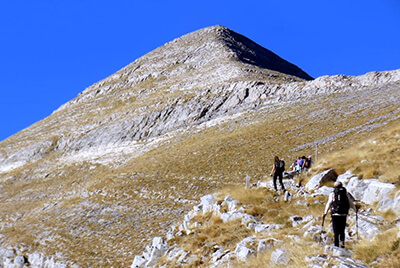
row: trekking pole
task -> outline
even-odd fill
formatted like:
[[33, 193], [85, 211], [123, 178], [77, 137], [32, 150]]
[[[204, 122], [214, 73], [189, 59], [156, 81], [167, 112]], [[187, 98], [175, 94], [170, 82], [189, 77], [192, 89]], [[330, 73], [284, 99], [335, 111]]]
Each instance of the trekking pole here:
[[358, 209], [356, 209], [356, 228], [357, 240], [359, 240], [358, 225]]
[[320, 236], [320, 243], [322, 243], [322, 239], [323, 241], [322, 236], [323, 231], [325, 218], [326, 214], [324, 216], [323, 214], [322, 221], [322, 228]]

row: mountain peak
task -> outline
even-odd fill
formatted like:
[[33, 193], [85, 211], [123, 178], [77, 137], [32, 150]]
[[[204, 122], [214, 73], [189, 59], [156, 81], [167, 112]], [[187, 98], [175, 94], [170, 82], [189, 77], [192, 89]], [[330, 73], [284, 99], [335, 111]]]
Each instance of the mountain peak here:
[[[230, 53], [231, 57], [233, 56], [242, 63], [249, 64], [264, 69], [280, 72], [280, 73], [298, 77], [307, 80], [313, 80], [312, 77], [298, 67], [280, 57], [271, 51], [263, 47], [246, 37], [222, 25], [215, 25], [195, 31], [174, 40], [173, 43], [190, 42], [194, 42], [200, 46], [207, 42], [218, 42]], [[216, 54], [211, 54], [213, 58]]]

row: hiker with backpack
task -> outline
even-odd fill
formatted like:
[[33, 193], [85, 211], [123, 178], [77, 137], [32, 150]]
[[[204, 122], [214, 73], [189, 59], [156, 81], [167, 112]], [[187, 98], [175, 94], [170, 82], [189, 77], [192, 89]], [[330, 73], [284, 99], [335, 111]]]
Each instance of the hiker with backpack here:
[[278, 156], [275, 156], [274, 158], [274, 162], [270, 176], [273, 176], [273, 183], [275, 191], [278, 191], [276, 183], [277, 179], [279, 179], [280, 187], [281, 185], [281, 190], [285, 192], [285, 188], [282, 179], [283, 181], [283, 173], [285, 169], [285, 163], [282, 159], [281, 161]]
[[334, 185], [334, 191], [330, 195], [323, 214], [323, 222], [330, 208], [331, 210], [332, 225], [334, 234], [334, 246], [344, 248], [345, 237], [345, 233], [346, 221], [349, 210], [351, 207], [357, 214], [357, 208], [355, 205], [355, 200], [353, 196], [347, 191], [340, 181], [336, 181]]
[[311, 167], [312, 161], [312, 157], [310, 154], [308, 157], [304, 157], [304, 162], [302, 168], [303, 170], [308, 171]]

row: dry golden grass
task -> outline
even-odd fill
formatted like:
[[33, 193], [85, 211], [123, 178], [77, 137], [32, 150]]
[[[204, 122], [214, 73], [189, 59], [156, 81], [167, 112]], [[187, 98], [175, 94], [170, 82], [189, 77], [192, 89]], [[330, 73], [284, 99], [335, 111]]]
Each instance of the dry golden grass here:
[[400, 245], [400, 240], [397, 236], [397, 229], [392, 229], [388, 231], [378, 235], [374, 240], [370, 241], [364, 240], [354, 245], [354, 257], [362, 260], [368, 264], [370, 264], [379, 258], [383, 258], [379, 262], [379, 267], [399, 267], [397, 266], [400, 262], [400, 250], [399, 243]]
[[279, 265], [271, 263], [271, 256], [272, 252], [276, 249], [275, 247], [271, 248], [260, 254], [255, 257], [250, 258], [244, 263], [239, 263], [236, 267], [244, 268], [257, 267], [288, 267], [295, 268], [302, 267], [306, 267], [310, 264], [305, 259], [306, 256], [315, 256], [321, 253], [321, 247], [316, 243], [308, 243], [304, 241], [293, 243], [293, 240], [292, 243], [287, 243], [282, 247], [288, 252], [287, 256], [290, 258], [290, 262], [287, 264], [283, 264]]
[[[222, 189], [228, 185], [244, 185], [246, 173], [250, 175], [253, 183], [259, 180], [268, 180], [274, 154], [286, 160], [287, 168], [297, 156], [312, 154], [315, 148], [308, 144], [364, 124], [377, 117], [393, 112], [397, 107], [375, 105], [376, 111], [370, 113], [367, 106], [348, 112], [354, 101], [348, 100], [339, 94], [289, 106], [273, 105], [265, 109], [246, 113], [237, 120], [233, 120], [200, 131], [183, 133], [170, 141], [119, 166], [108, 166], [86, 162], [78, 165], [70, 164], [59, 166], [64, 156], [59, 152], [52, 152], [50, 147], [45, 158], [10, 172], [6, 176], [11, 179], [2, 178], [2, 191], [8, 194], [1, 197], [0, 215], [3, 224], [9, 224], [13, 227], [1, 230], [4, 240], [14, 244], [24, 244], [49, 256], [55, 252], [60, 252], [68, 259], [84, 267], [129, 266], [135, 254], [139, 254], [154, 236], [165, 233], [171, 223], [180, 221], [182, 213], [192, 208], [192, 203], [177, 202], [178, 199], [197, 201], [202, 195]], [[395, 182], [399, 175], [394, 167], [398, 166], [399, 157], [397, 148], [392, 147], [398, 142], [398, 129], [394, 128], [400, 120], [396, 120], [391, 123], [372, 130], [359, 132], [351, 131], [319, 145], [320, 158], [328, 159], [322, 168], [332, 166], [340, 172], [354, 167], [359, 169], [359, 175], [367, 178], [367, 174], [376, 174], [382, 180]], [[274, 194], [265, 190], [248, 189], [242, 192], [232, 187], [224, 192], [240, 200], [247, 212], [260, 218], [267, 223], [277, 222], [289, 227], [289, 215], [320, 215], [324, 205], [311, 202], [309, 207], [295, 205], [295, 201], [289, 204], [282, 202], [270, 202]], [[57, 140], [54, 118], [47, 118], [32, 130], [26, 130], [3, 142], [1, 146], [23, 146], [45, 139], [53, 142]], [[68, 128], [75, 125], [80, 117], [82, 124], [91, 124], [114, 109], [101, 112], [94, 111], [77, 117], [83, 111], [63, 110], [55, 114], [65, 117], [62, 128]], [[356, 161], [358, 153], [351, 157], [350, 150], [331, 158], [333, 152], [350, 148], [361, 140], [367, 140], [378, 133], [383, 133], [377, 142], [384, 141], [383, 146], [366, 145], [357, 149], [363, 152]], [[220, 225], [219, 231], [229, 234], [220, 242], [229, 245], [241, 238], [238, 223], [223, 224], [210, 220], [210, 224]], [[193, 241], [187, 241], [188, 249], [211, 240], [214, 235], [208, 226], [204, 225], [203, 235]], [[111, 219], [107, 213], [92, 215], [93, 211], [115, 211], [115, 217]], [[115, 105], [114, 110], [123, 109], [123, 104], [118, 100], [108, 104]], [[277, 232], [276, 236], [282, 238], [295, 229], [287, 228], [285, 232]], [[373, 153], [382, 159], [369, 158], [369, 153]], [[160, 208], [171, 211], [163, 214], [159, 213]], [[149, 94], [146, 100], [154, 101], [153, 95]], [[45, 237], [54, 237], [55, 241], [47, 241]], [[126, 105], [133, 109], [141, 104]], [[377, 151], [381, 147], [386, 148], [385, 153]], [[46, 128], [41, 129], [40, 124], [46, 124]], [[36, 132], [45, 129], [48, 133]], [[394, 132], [387, 131], [391, 126]]]
[[400, 141], [400, 127], [395, 126], [372, 137], [368, 141], [364, 141], [347, 149], [338, 151], [324, 157], [324, 159], [319, 162], [318, 171], [324, 170], [330, 168], [335, 168], [340, 173], [350, 170], [361, 178], [379, 178], [381, 181], [394, 183], [400, 188], [400, 170], [398, 167], [400, 164], [400, 151], [399, 147]]

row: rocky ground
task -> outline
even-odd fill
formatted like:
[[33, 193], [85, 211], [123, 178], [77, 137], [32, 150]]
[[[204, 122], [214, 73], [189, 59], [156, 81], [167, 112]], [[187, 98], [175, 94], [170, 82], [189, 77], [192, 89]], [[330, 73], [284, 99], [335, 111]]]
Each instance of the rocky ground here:
[[[262, 218], [246, 213], [252, 204], [243, 205], [241, 201], [235, 199], [228, 195], [211, 194], [201, 197], [201, 202], [185, 215], [182, 222], [172, 226], [164, 237], [155, 237], [142, 254], [134, 258], [131, 268], [150, 267], [238, 267], [245, 266], [249, 259], [265, 258], [265, 251], [270, 253], [265, 263], [270, 267], [280, 266], [301, 267], [370, 267], [371, 264], [379, 266], [379, 258], [368, 264], [356, 258], [351, 247], [345, 249], [334, 247], [330, 224], [321, 225], [321, 217], [311, 214], [304, 213], [304, 209], [298, 209], [298, 213], [303, 215], [290, 215], [284, 224], [274, 223], [274, 219], [263, 220]], [[395, 190], [393, 184], [377, 183], [373, 180], [358, 180], [356, 176], [348, 172], [337, 177], [331, 169], [315, 176], [303, 187], [297, 185], [293, 179], [284, 180], [285, 187], [288, 191], [279, 195], [274, 195], [272, 202], [279, 203], [284, 208], [294, 203], [307, 209], [318, 203], [321, 215], [325, 204], [317, 197], [326, 196], [333, 191], [333, 187], [321, 186], [333, 180], [342, 181], [349, 191], [356, 197], [359, 204], [363, 203], [363, 209], [358, 210], [357, 217], [354, 212], [349, 215], [346, 231], [346, 243], [351, 245], [363, 240], [372, 240], [384, 231], [388, 233], [392, 228], [400, 239], [400, 222], [383, 231], [382, 226], [390, 226], [389, 222], [385, 221], [383, 217], [373, 213], [370, 204], [378, 203], [376, 209], [381, 211], [391, 207], [396, 211], [400, 211], [400, 192]], [[203, 217], [215, 217], [212, 228], [218, 229], [218, 225], [235, 221], [240, 223], [240, 228], [248, 231], [247, 235], [230, 248], [215, 241], [201, 241], [195, 251], [188, 249], [182, 238], [195, 239], [201, 236], [206, 224]], [[255, 187], [264, 187], [273, 190], [272, 183], [259, 181]], [[319, 248], [309, 255], [303, 253], [301, 247]], [[276, 238], [283, 229], [286, 229], [284, 237]], [[210, 249], [201, 251], [201, 247]], [[237, 228], [234, 233], [241, 233]], [[395, 198], [390, 198], [394, 194]]]

